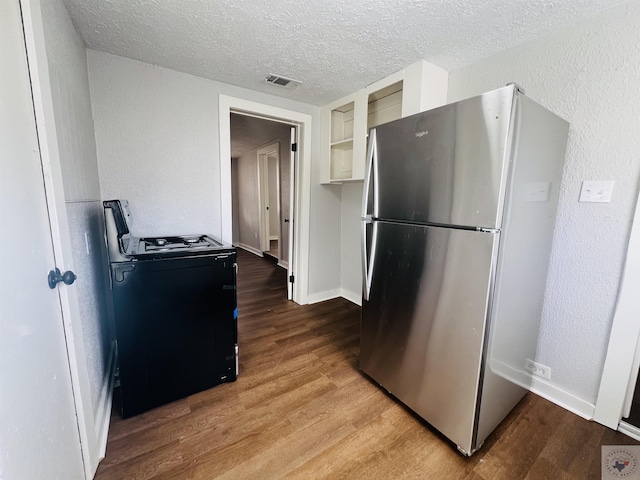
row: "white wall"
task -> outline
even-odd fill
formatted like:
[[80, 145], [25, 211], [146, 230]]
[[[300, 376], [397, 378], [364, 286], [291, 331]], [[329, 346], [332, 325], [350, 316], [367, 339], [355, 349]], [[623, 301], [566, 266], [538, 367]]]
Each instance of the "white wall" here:
[[[501, 53], [472, 65], [450, 72], [449, 101], [454, 101], [505, 85], [513, 80], [524, 88], [527, 95], [569, 121], [571, 126], [550, 268], [536, 361], [551, 367], [551, 382], [538, 384], [547, 393], [587, 415], [591, 414], [596, 398], [614, 310], [638, 186], [640, 172], [638, 123], [640, 108], [640, 52], [638, 41], [640, 26], [640, 5], [636, 2], [620, 6], [561, 31]], [[615, 180], [612, 203], [577, 203], [582, 180]]]
[[73, 288], [77, 290], [78, 306], [81, 322], [84, 347], [88, 372], [93, 413], [97, 426], [103, 422], [104, 410], [110, 392], [104, 389], [109, 383], [109, 359], [112, 341], [115, 335], [112, 322], [108, 314], [106, 294], [106, 252], [104, 246], [102, 210], [87, 68], [85, 45], [76, 32], [61, 0], [42, 1], [43, 23], [59, 153], [73, 260], [72, 268], [78, 277]]
[[[104, 53], [87, 50], [102, 197], [130, 199], [134, 223], [133, 235], [161, 235], [205, 232], [220, 236], [221, 230], [219, 137], [218, 133], [218, 95], [223, 94], [311, 115], [313, 124], [310, 134], [313, 146], [311, 172], [311, 207], [313, 214], [310, 225], [309, 294], [339, 288], [339, 248], [340, 242], [339, 199], [319, 185], [320, 173], [319, 157], [320, 125], [318, 107], [232, 86]], [[336, 262], [326, 261], [331, 253]]]
[[238, 237], [238, 244], [242, 247], [257, 253], [261, 252], [260, 237], [259, 204], [259, 187], [257, 157], [257, 150], [253, 150], [240, 156], [235, 160], [237, 172], [237, 191], [238, 201], [237, 205]]
[[362, 294], [362, 275], [361, 230], [360, 220], [363, 189], [363, 183], [344, 184], [342, 188], [341, 233], [341, 280], [342, 296], [361, 306]]

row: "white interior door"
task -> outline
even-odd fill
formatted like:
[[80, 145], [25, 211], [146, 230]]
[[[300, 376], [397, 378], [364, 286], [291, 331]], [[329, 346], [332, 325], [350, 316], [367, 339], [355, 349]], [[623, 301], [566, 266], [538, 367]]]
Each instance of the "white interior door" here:
[[269, 195], [269, 240], [279, 240], [280, 234], [279, 230], [280, 226], [279, 184], [279, 157], [275, 155], [270, 155], [267, 157], [268, 169]]
[[0, 437], [0, 477], [8, 479], [85, 478], [78, 426], [58, 288], [50, 289], [47, 282], [47, 272], [55, 266], [42, 169], [35, 123], [20, 8], [18, 0], [7, 0], [0, 11], [0, 135], [0, 223], [2, 230], [0, 237], [0, 263], [5, 273], [0, 278], [0, 422], [3, 431]]
[[260, 193], [260, 207], [260, 216], [259, 220], [261, 229], [260, 236], [260, 249], [263, 253], [269, 250], [270, 225], [269, 210], [269, 199], [270, 195], [269, 191], [268, 172], [268, 159], [266, 154], [258, 153], [258, 159], [259, 169], [258, 167], [259, 180], [258, 185]]
[[277, 213], [277, 203], [272, 200], [277, 194], [277, 190], [273, 188], [273, 184], [270, 180], [270, 175], [269, 158], [275, 156], [279, 156], [279, 144], [275, 143], [257, 150], [259, 203], [259, 224], [260, 232], [259, 236], [260, 250], [264, 252], [270, 251], [270, 237], [278, 235], [278, 226], [272, 220], [273, 213]]
[[293, 290], [295, 278], [294, 249], [294, 243], [296, 240], [294, 233], [295, 203], [297, 186], [295, 181], [296, 177], [296, 168], [298, 153], [298, 129], [295, 127], [291, 127], [290, 171], [290, 202], [289, 200], [290, 209], [288, 215], [289, 220], [288, 227], [289, 225], [287, 264], [287, 298], [293, 301]]

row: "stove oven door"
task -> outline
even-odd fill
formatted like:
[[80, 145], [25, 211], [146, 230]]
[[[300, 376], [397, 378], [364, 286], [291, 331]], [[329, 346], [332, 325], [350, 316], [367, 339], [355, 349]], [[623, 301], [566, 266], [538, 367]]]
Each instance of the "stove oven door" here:
[[149, 409], [236, 379], [235, 350], [237, 342], [236, 316], [235, 253], [219, 255], [162, 259], [113, 264], [111, 268], [117, 332], [122, 408], [122, 417], [128, 417]]

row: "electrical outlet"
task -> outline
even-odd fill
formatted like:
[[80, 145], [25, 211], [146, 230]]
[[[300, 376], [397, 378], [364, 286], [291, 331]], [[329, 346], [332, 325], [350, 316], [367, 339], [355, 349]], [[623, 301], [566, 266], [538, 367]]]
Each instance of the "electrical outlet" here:
[[527, 359], [525, 362], [525, 369], [533, 374], [544, 378], [550, 381], [551, 373], [551, 368], [531, 360]]

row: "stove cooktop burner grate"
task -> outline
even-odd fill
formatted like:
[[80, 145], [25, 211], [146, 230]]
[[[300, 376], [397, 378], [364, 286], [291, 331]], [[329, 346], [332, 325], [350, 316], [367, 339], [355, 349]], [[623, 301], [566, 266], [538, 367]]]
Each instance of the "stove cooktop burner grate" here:
[[207, 248], [215, 248], [223, 245], [207, 235], [190, 235], [188, 236], [172, 236], [152, 238], [141, 238], [139, 252], [159, 252], [200, 249]]

